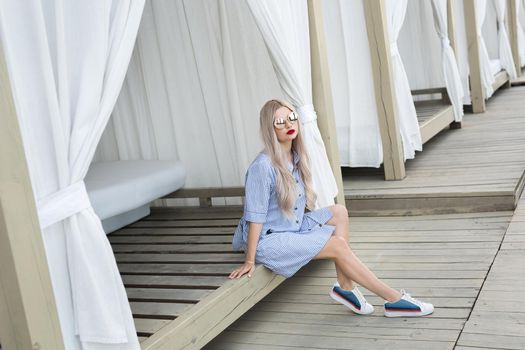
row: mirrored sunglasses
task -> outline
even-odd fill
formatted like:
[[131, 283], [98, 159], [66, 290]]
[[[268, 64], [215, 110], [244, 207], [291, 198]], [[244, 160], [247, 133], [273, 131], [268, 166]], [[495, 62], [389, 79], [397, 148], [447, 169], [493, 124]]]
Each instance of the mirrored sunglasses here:
[[[274, 123], [275, 128], [280, 129], [281, 129], [285, 128], [286, 124], [286, 122], [284, 118], [275, 118]], [[298, 114], [297, 113], [292, 111], [287, 117], [286, 119], [293, 125], [297, 122], [298, 118]]]

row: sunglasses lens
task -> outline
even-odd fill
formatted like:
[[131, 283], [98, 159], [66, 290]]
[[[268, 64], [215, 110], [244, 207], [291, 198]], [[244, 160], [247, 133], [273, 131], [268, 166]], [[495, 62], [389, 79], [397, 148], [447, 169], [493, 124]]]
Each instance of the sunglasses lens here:
[[288, 116], [288, 120], [293, 123], [294, 121], [295, 123], [298, 119], [298, 117], [297, 113], [293, 112], [291, 112]]
[[276, 118], [274, 122], [274, 126], [278, 129], [283, 129], [285, 126], [285, 122], [283, 118]]

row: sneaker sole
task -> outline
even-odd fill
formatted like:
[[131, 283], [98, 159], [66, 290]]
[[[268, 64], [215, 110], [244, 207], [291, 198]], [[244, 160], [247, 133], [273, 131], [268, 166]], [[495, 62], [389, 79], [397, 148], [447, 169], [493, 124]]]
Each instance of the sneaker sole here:
[[421, 312], [423, 311], [417, 312], [413, 312], [407, 311], [409, 312], [397, 311], [393, 311], [391, 312], [385, 311], [385, 316], [388, 317], [417, 317], [426, 316], [432, 314], [434, 310], [429, 310], [431, 311]]
[[368, 315], [373, 313], [373, 309], [371, 312], [367, 313], [364, 312], [358, 309], [352, 304], [345, 299], [341, 297], [337, 294], [332, 291], [329, 294], [332, 299], [342, 304], [347, 307], [353, 312], [360, 315]]

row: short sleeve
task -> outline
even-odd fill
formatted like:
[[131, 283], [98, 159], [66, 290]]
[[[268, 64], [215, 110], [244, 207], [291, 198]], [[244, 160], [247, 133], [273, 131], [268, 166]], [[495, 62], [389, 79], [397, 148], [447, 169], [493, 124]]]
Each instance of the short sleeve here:
[[273, 183], [272, 169], [270, 164], [263, 161], [260, 161], [252, 164], [249, 168], [246, 175], [245, 192], [245, 199], [244, 216], [246, 221], [257, 223], [265, 223], [267, 215]]

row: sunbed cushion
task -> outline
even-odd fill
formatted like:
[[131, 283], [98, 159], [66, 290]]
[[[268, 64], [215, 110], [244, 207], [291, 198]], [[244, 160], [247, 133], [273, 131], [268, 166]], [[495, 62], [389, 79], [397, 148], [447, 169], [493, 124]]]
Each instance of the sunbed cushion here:
[[[103, 220], [109, 219], [144, 206], [152, 201], [181, 188], [185, 184], [186, 171], [181, 162], [175, 161], [145, 160], [121, 161], [99, 162], [92, 163], [85, 180], [87, 191], [93, 207], [98, 216]], [[133, 221], [137, 220], [136, 216]]]

